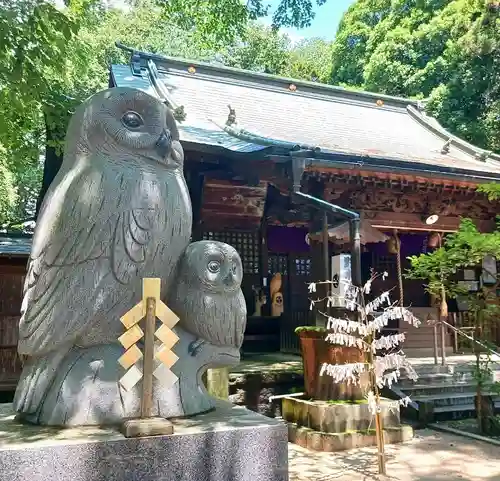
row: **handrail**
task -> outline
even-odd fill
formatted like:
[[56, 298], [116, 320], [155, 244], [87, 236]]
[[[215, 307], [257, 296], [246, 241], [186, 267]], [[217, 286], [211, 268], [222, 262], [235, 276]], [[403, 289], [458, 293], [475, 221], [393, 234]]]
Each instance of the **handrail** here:
[[[462, 330], [443, 320], [433, 321], [431, 325], [435, 328], [440, 324], [444, 325], [450, 328], [458, 334], [466, 338], [480, 346], [491, 354], [498, 356], [499, 360], [493, 359], [489, 359], [496, 364], [500, 365], [500, 352], [495, 351], [473, 337], [467, 334]], [[435, 364], [437, 364], [438, 355], [437, 354], [438, 349], [437, 346], [437, 330], [435, 329], [434, 332], [435, 339], [434, 340], [435, 360]], [[392, 328], [384, 327], [382, 331], [386, 330], [395, 331], [401, 331], [405, 332], [406, 330], [400, 327], [396, 328]], [[466, 327], [463, 329], [472, 330], [476, 328], [470, 327]], [[442, 353], [443, 360], [443, 364], [445, 364], [444, 359], [445, 354]]]
[[[460, 329], [445, 321], [441, 320], [437, 322], [439, 322], [445, 325], [464, 337], [470, 340], [483, 348], [491, 354], [498, 356], [500, 359], [500, 353], [490, 348], [473, 337], [468, 335]], [[491, 361], [496, 363], [500, 365], [500, 361], [498, 360], [491, 359]]]

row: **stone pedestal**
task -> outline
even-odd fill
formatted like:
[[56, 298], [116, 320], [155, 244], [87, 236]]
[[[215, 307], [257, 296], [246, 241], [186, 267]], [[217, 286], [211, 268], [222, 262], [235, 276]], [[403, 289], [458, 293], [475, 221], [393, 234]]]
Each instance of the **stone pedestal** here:
[[191, 481], [206, 480], [229, 481], [288, 481], [287, 428], [285, 424], [222, 401], [217, 401], [217, 408], [212, 412], [187, 419], [173, 420], [174, 435], [126, 439], [117, 429], [79, 428], [62, 429], [22, 425], [15, 421], [11, 405], [0, 405], [0, 481], [129, 481], [133, 480], [150, 481]]
[[[290, 441], [310, 449], [321, 451], [337, 451], [372, 445], [376, 445], [375, 426], [375, 418], [369, 411], [367, 403], [340, 403], [321, 401], [311, 401], [297, 397], [285, 397], [282, 401], [282, 416], [288, 423]], [[388, 401], [382, 400], [381, 405], [381, 413], [385, 443], [395, 443], [410, 440], [413, 436], [413, 431], [411, 427], [400, 424], [400, 418], [399, 409], [390, 406]]]

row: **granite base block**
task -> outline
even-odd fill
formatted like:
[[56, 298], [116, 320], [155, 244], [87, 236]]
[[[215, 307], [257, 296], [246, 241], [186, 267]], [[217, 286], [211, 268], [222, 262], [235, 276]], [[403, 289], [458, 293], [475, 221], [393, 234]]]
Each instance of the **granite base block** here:
[[[288, 429], [289, 441], [302, 447], [316, 451], [332, 452], [341, 451], [370, 446], [375, 446], [377, 443], [375, 432], [359, 432], [327, 433], [318, 431], [292, 423], [288, 423]], [[384, 440], [386, 444], [394, 444], [408, 441], [413, 438], [413, 430], [411, 426], [405, 425], [401, 425], [398, 427], [388, 427], [384, 429]]]
[[215, 411], [187, 419], [173, 420], [174, 434], [170, 436], [158, 436], [146, 438], [126, 438], [115, 428], [81, 428], [61, 429], [22, 425], [15, 421], [11, 405], [0, 405], [0, 481], [247, 481], [288, 481], [288, 432], [285, 424], [219, 400]]

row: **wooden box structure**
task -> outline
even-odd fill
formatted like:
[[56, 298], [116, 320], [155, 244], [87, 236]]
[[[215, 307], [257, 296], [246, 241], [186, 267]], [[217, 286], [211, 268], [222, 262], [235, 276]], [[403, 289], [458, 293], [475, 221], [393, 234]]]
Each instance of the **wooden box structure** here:
[[0, 397], [2, 392], [14, 390], [22, 369], [21, 362], [17, 353], [18, 332], [24, 280], [25, 278], [27, 261], [31, 247], [31, 238], [27, 236], [7, 236], [0, 236]]
[[[407, 256], [427, 250], [433, 232], [445, 233], [457, 230], [461, 216], [469, 216], [483, 229], [489, 229], [497, 209], [477, 189], [478, 183], [500, 180], [500, 156], [483, 151], [453, 136], [425, 114], [422, 104], [416, 101], [363, 92], [350, 92], [339, 88], [172, 58], [134, 51], [130, 65], [112, 65], [109, 85], [135, 87], [157, 95], [173, 108], [183, 107], [187, 115], [179, 127], [186, 154], [185, 169], [193, 201], [195, 238], [222, 240], [235, 246], [242, 258], [244, 266], [243, 288], [250, 316], [255, 310], [255, 292], [263, 289], [268, 296], [267, 305], [262, 306], [262, 317], [270, 316], [269, 284], [274, 273], [281, 273], [284, 308], [280, 324], [280, 347], [282, 351], [299, 353], [299, 340], [294, 331], [296, 327], [317, 323], [309, 304], [307, 282], [329, 278], [330, 255], [350, 251], [338, 217], [329, 216], [324, 224], [323, 214], [305, 205], [298, 204], [290, 194], [292, 190], [293, 156], [305, 158], [305, 173], [301, 180], [301, 191], [323, 200], [362, 213], [363, 272], [366, 277], [370, 268], [388, 272], [393, 285], [398, 285], [397, 264], [401, 261], [403, 271], [408, 265]], [[420, 282], [402, 279], [405, 304], [428, 308], [432, 305]], [[432, 330], [424, 328], [415, 339], [415, 348], [432, 347]], [[399, 257], [381, 239], [392, 238], [397, 230], [401, 248]], [[329, 243], [322, 242], [321, 230], [329, 230]], [[439, 218], [433, 225], [426, 224], [426, 218], [434, 214]], [[405, 348], [413, 347], [410, 335]], [[374, 285], [375, 293], [386, 286]]]

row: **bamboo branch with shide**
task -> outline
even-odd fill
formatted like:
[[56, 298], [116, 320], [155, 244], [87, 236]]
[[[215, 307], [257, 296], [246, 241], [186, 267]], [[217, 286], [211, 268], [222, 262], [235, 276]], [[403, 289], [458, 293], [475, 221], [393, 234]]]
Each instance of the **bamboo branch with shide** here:
[[[381, 276], [373, 273], [370, 278], [363, 286], [358, 287], [345, 280], [339, 281], [341, 286], [340, 294], [329, 293], [329, 297], [318, 299], [311, 299], [310, 307], [312, 311], [317, 304], [326, 301], [326, 307], [337, 306], [339, 299], [345, 309], [355, 314], [353, 319], [346, 314], [345, 318], [334, 317], [318, 309], [318, 313], [326, 319], [326, 341], [338, 345], [356, 348], [364, 352], [364, 362], [337, 364], [322, 363], [320, 374], [332, 376], [333, 382], [360, 385], [363, 374], [367, 373], [369, 381], [367, 382], [365, 396], [370, 412], [375, 418], [377, 438], [379, 472], [385, 475], [385, 456], [382, 420], [380, 414], [381, 410], [380, 389], [386, 386], [390, 388], [401, 377], [401, 371], [405, 371], [408, 378], [414, 381], [417, 379], [417, 374], [408, 361], [401, 347], [405, 339], [405, 333], [383, 335], [382, 330], [387, 327], [390, 320], [401, 320], [415, 327], [420, 326], [420, 321], [406, 308], [391, 302], [389, 289], [366, 303], [366, 296], [370, 294], [373, 281], [381, 277], [384, 282], [388, 274], [384, 272]], [[407, 406], [411, 401], [407, 396], [396, 401], [388, 402], [391, 407]], [[318, 284], [334, 284], [334, 281], [322, 281], [309, 284], [309, 293], [314, 295]]]

